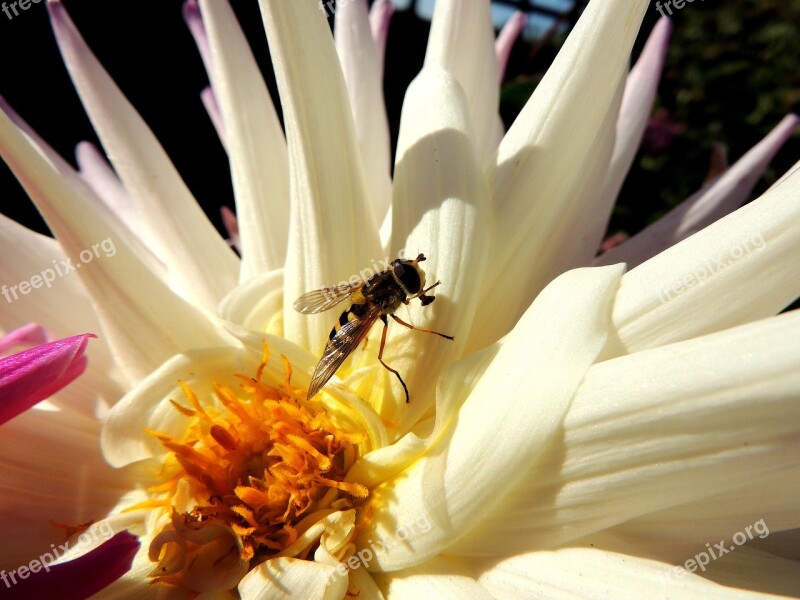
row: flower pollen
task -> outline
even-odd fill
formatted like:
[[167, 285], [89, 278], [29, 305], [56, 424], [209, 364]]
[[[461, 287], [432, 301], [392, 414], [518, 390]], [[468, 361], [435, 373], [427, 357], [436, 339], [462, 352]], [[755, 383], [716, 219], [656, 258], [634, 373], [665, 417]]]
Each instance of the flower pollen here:
[[[138, 506], [171, 511], [170, 519], [151, 542], [150, 558], [160, 564], [151, 575], [159, 582], [195, 588], [187, 571], [196, 562], [214, 568], [225, 564], [221, 577], [234, 585], [251, 567], [288, 549], [295, 550], [304, 533], [334, 510], [357, 504], [370, 494], [364, 485], [343, 481], [358, 455], [358, 444], [364, 441], [364, 434], [345, 431], [336, 425], [322, 404], [305, 401], [305, 391], [291, 387], [291, 366], [284, 356], [285, 383], [277, 388], [261, 381], [269, 354], [266, 348], [255, 377], [235, 375], [242, 382], [238, 391], [219, 383], [213, 383], [214, 406], [203, 406], [194, 390], [184, 382], [179, 383], [190, 406], [171, 401], [174, 409], [192, 420], [181, 441], [163, 433], [149, 432], [169, 451], [161, 473], [163, 483], [149, 489], [161, 497]], [[306, 558], [315, 540], [310, 541], [299, 555]], [[199, 562], [195, 555], [212, 554]]]

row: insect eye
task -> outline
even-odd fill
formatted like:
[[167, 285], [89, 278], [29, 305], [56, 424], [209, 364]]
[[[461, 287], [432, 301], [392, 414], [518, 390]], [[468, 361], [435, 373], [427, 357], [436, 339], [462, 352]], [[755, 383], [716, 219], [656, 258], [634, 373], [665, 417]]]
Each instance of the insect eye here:
[[412, 267], [398, 262], [393, 267], [394, 273], [397, 278], [405, 289], [406, 292], [410, 295], [416, 295], [422, 288], [422, 282], [418, 270]]

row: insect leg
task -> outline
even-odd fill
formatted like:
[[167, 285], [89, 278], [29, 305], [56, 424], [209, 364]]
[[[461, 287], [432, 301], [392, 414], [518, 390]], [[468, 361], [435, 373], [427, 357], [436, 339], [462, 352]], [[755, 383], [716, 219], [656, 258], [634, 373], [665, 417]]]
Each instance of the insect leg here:
[[404, 390], [406, 398], [406, 403], [410, 403], [410, 399], [408, 389], [399, 372], [387, 365], [382, 359], [388, 327], [388, 321], [384, 314], [380, 317], [384, 324], [379, 352], [378, 359], [385, 368], [396, 375]]
[[428, 333], [434, 334], [450, 340], [454, 340], [454, 337], [449, 335], [438, 332], [431, 330], [418, 328], [404, 321], [395, 315], [393, 314], [389, 316], [391, 316], [395, 321], [404, 326], [412, 330]]

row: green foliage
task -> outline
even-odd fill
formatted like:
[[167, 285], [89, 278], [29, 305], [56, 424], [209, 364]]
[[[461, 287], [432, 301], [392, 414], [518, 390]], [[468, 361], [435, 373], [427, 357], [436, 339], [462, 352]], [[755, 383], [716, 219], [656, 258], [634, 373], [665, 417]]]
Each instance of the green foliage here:
[[[684, 199], [701, 186], [708, 171], [710, 150], [714, 141], [727, 145], [730, 162], [734, 162], [765, 135], [789, 112], [797, 111], [800, 103], [800, 0], [707, 0], [686, 5], [671, 16], [674, 30], [656, 105], [669, 121], [685, 126], [665, 151], [640, 151], [624, 186], [610, 226], [610, 233], [620, 230], [634, 233]], [[754, 192], [754, 197], [761, 193], [800, 158], [800, 135], [796, 134], [778, 155]], [[506, 118], [521, 107], [524, 86], [531, 92], [540, 76], [528, 76], [506, 86], [502, 98]], [[639, 50], [659, 16], [652, 5], [635, 48]]]

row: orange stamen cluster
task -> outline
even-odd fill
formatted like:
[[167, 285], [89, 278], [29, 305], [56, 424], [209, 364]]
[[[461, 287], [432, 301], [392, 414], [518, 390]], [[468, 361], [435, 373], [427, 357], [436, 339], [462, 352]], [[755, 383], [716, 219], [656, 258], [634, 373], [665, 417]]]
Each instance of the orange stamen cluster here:
[[[173, 401], [174, 408], [193, 420], [183, 440], [177, 440], [165, 434], [151, 432], [170, 452], [163, 473], [168, 483], [153, 489], [172, 497], [180, 480], [188, 483], [195, 506], [184, 514], [184, 519], [195, 527], [208, 523], [227, 525], [240, 540], [240, 553], [243, 560], [269, 557], [292, 545], [307, 527], [304, 518], [341, 501], [343, 492], [350, 502], [368, 497], [368, 490], [360, 484], [345, 482], [344, 477], [358, 454], [358, 444], [364, 440], [363, 434], [345, 432], [335, 425], [322, 406], [304, 401], [304, 391], [291, 388], [291, 368], [284, 357], [286, 379], [282, 387], [274, 387], [261, 382], [267, 359], [266, 352], [255, 378], [236, 375], [242, 382], [240, 392], [219, 383], [213, 384], [213, 392], [222, 409], [204, 408], [193, 390], [181, 381], [181, 386], [191, 408]], [[167, 498], [162, 506], [171, 504]]]

